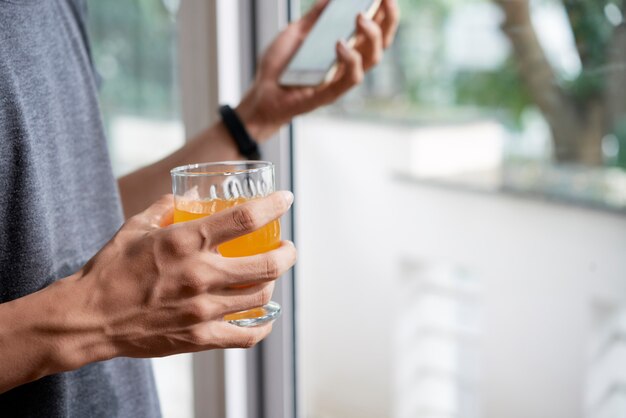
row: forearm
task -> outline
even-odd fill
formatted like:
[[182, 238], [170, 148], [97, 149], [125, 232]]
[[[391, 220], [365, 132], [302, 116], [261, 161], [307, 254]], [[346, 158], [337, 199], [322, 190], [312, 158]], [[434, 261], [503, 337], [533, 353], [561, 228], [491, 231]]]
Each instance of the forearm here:
[[[171, 192], [171, 185], [170, 170], [175, 167], [188, 164], [206, 162], [240, 160], [244, 158], [239, 152], [236, 143], [223, 123], [219, 121], [189, 141], [178, 151], [159, 161], [120, 178], [118, 182], [125, 216], [127, 218], [142, 211], [163, 195]], [[269, 139], [279, 128], [282, 122], [273, 121], [265, 113], [263, 107], [259, 105], [258, 97], [263, 96], [254, 86], [247, 93], [237, 107], [236, 112], [250, 135], [261, 143]]]
[[51, 374], [77, 369], [89, 363], [113, 357], [113, 349], [106, 343], [104, 334], [95, 319], [86, 315], [83, 309], [87, 301], [76, 288], [76, 276], [71, 276], [35, 293], [0, 305], [0, 393]]
[[172, 168], [182, 165], [194, 163], [229, 160], [238, 160], [242, 158], [237, 149], [235, 143], [222, 123], [219, 122], [189, 141], [180, 149], [162, 160], [120, 178], [118, 182], [126, 219], [127, 218], [143, 210], [162, 195], [171, 192], [171, 181], [169, 172]]

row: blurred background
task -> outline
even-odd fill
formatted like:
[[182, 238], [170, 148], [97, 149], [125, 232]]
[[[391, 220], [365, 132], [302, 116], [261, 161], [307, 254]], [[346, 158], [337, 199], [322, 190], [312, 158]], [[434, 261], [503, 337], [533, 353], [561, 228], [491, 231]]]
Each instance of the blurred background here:
[[[300, 250], [295, 297], [298, 408], [302, 417], [417, 418], [613, 418], [626, 417], [626, 21], [626, 0], [398, 0], [403, 17], [396, 41], [364, 84], [334, 105], [295, 120], [292, 131], [296, 242]], [[184, 143], [179, 84], [178, 0], [97, 1], [89, 1], [94, 58], [101, 80], [101, 100], [115, 170], [118, 176], [166, 155]], [[184, 356], [155, 362], [165, 416], [192, 417], [191, 362]], [[291, 3], [295, 15], [310, 8], [311, 0]]]

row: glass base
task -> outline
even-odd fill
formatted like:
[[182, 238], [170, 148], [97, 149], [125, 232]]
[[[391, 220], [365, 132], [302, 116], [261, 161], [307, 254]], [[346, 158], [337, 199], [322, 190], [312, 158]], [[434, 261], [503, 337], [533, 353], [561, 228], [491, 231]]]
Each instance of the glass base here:
[[271, 300], [268, 304], [262, 307], [252, 309], [227, 315], [223, 319], [230, 323], [242, 327], [251, 327], [260, 326], [273, 321], [279, 317], [281, 313], [281, 306], [277, 303]]

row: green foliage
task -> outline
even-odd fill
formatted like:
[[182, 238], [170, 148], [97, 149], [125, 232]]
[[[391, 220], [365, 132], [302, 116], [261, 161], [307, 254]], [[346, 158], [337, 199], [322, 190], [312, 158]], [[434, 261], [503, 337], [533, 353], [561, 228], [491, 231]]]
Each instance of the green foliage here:
[[401, 24], [410, 24], [417, 15], [423, 12], [426, 12], [439, 21], [445, 18], [456, 0], [439, 0], [435, 1], [423, 0], [398, 0], [398, 4], [401, 11]]
[[607, 56], [609, 52], [610, 42], [613, 31], [613, 27], [604, 14], [607, 4], [612, 3], [619, 7], [623, 8], [625, 0], [563, 0], [563, 4], [567, 13], [583, 67], [581, 74], [573, 81], [564, 83], [564, 87], [575, 97], [584, 102], [589, 97], [599, 95], [606, 88], [603, 71], [597, 71], [607, 64]]
[[532, 104], [532, 100], [526, 89], [521, 85], [519, 74], [514, 61], [511, 57], [503, 66], [493, 71], [475, 72], [461, 72], [456, 75], [455, 84], [458, 104], [471, 105], [489, 109], [504, 109], [505, 118], [510, 120], [516, 128], [520, 129], [524, 110]]
[[175, 67], [175, 23], [160, 0], [138, 0], [130, 2], [122, 0], [89, 0], [89, 29], [92, 42], [92, 50], [97, 71], [102, 75], [102, 81], [100, 98], [105, 115], [114, 109], [116, 113], [123, 113], [165, 118], [175, 117], [179, 108]]
[[606, 60], [606, 55], [612, 31], [611, 25], [605, 17], [604, 10], [609, 1], [605, 0], [563, 0], [563, 4], [567, 13], [577, 45], [578, 51], [584, 66], [590, 68], [595, 68], [604, 64]]
[[400, 66], [404, 83], [403, 96], [417, 108], [439, 106], [446, 107], [457, 106], [477, 108], [495, 114], [514, 128], [521, 128], [521, 115], [525, 108], [533, 104], [521, 81], [513, 59], [509, 57], [500, 67], [489, 70], [451, 70], [446, 62], [444, 33], [443, 29], [454, 8], [472, 3], [483, 3], [489, 0], [399, 0], [402, 17], [397, 41], [393, 51]]

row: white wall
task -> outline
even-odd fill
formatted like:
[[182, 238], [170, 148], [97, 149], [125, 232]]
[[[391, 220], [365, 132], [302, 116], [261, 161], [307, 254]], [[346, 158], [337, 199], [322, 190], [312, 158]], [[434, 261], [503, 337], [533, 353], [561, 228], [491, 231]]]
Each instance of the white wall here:
[[296, 167], [296, 191], [297, 239], [300, 252], [297, 281], [299, 316], [298, 328], [303, 407], [307, 417], [392, 417], [394, 409], [394, 368], [398, 368], [393, 342], [400, 285], [400, 261], [407, 258], [424, 262], [443, 263], [467, 269], [480, 279], [484, 312], [480, 345], [480, 413], [486, 418], [583, 418], [589, 355], [594, 330], [610, 310], [626, 301], [626, 217], [617, 215], [500, 195], [478, 194], [397, 181], [393, 173], [406, 168], [410, 129], [312, 116], [297, 122]]

